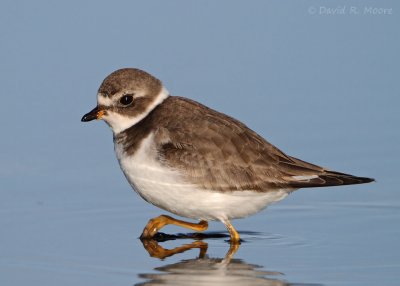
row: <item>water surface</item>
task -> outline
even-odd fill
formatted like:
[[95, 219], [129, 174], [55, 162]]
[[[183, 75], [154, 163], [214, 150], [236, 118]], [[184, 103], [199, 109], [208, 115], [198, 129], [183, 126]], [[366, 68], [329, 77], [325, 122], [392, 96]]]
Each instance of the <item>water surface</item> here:
[[[345, 1], [174, 1], [66, 1], [2, 1], [0, 12], [1, 101], [0, 176], [0, 285], [155, 285], [164, 283], [178, 285], [399, 285], [400, 269], [400, 192], [398, 184], [398, 163], [400, 159], [400, 120], [399, 49], [400, 6], [398, 1], [351, 0]], [[335, 170], [377, 179], [377, 183], [355, 186], [301, 190], [289, 196], [283, 201], [254, 216], [233, 222], [244, 240], [234, 255], [227, 240], [225, 227], [220, 223], [211, 223], [205, 239], [182, 238], [143, 245], [138, 238], [148, 220], [163, 213], [134, 194], [118, 167], [113, 151], [112, 134], [104, 123], [81, 124], [80, 117], [95, 106], [97, 88], [107, 74], [121, 67], [138, 67], [158, 76], [173, 95], [186, 96], [239, 119], [288, 154]], [[330, 14], [313, 13], [328, 8], [371, 7], [392, 8], [392, 15]], [[186, 230], [169, 226], [161, 231], [168, 234], [185, 234]]]

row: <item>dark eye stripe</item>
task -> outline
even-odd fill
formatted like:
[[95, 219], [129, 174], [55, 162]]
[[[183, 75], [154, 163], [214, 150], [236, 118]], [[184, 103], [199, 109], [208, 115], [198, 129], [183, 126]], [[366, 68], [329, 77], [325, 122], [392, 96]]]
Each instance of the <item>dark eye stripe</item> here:
[[120, 98], [120, 102], [121, 104], [126, 106], [127, 105], [131, 104], [133, 101], [133, 95], [129, 94], [128, 94], [126, 95], [125, 95]]

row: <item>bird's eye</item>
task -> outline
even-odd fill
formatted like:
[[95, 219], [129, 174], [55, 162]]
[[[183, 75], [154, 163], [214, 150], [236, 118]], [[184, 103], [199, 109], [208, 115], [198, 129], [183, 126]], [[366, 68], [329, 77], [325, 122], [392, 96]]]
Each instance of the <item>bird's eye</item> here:
[[134, 95], [129, 94], [125, 95], [120, 98], [120, 102], [121, 104], [126, 106], [132, 103], [133, 101], [133, 96]]

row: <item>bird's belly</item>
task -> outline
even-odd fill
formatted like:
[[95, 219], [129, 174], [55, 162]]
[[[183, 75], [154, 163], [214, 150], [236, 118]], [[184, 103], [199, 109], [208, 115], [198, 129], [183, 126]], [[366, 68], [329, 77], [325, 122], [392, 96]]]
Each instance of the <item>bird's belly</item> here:
[[177, 171], [171, 170], [156, 164], [139, 164], [132, 160], [128, 163], [122, 161], [121, 166], [129, 182], [133, 188], [143, 199], [152, 204], [163, 209], [180, 216], [196, 219], [207, 220], [217, 220], [239, 218], [245, 217], [258, 212], [266, 207], [270, 204], [278, 201], [287, 196], [288, 190], [280, 190], [264, 192], [246, 191], [239, 191], [221, 192], [210, 190], [201, 189], [195, 185], [183, 181]]
[[246, 191], [223, 193], [208, 190], [190, 189], [174, 189], [166, 190], [169, 195], [162, 195], [154, 196], [154, 189], [150, 191], [146, 189], [139, 192], [144, 199], [161, 208], [180, 216], [201, 220], [221, 220], [241, 218], [254, 214], [265, 208], [270, 204], [283, 199], [288, 194], [285, 192], [263, 194]]
[[141, 146], [134, 155], [128, 156], [123, 156], [116, 145], [116, 152], [121, 167], [127, 179], [135, 191], [144, 199], [148, 202], [154, 205], [177, 215], [194, 219], [209, 220], [218, 220], [240, 218], [256, 213], [269, 205], [282, 199], [287, 196], [289, 190], [277, 190], [264, 192], [248, 191], [236, 191], [222, 192], [211, 190], [201, 189], [197, 186], [183, 179], [183, 175], [179, 171], [171, 169], [157, 161], [156, 156], [151, 152], [151, 148], [146, 148], [147, 143], [151, 140], [151, 136], [142, 142]]

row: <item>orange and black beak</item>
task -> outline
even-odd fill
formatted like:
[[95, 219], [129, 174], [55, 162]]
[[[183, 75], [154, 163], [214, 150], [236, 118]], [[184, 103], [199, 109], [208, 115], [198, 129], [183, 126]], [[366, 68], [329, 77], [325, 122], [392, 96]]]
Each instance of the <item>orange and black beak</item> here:
[[96, 107], [88, 113], [83, 116], [81, 120], [82, 122], [86, 122], [91, 121], [95, 119], [99, 120], [100, 119], [101, 119], [104, 114], [104, 110], [102, 110], [97, 107]]

